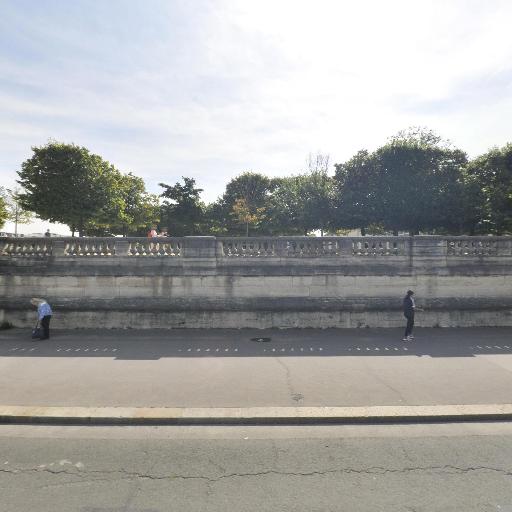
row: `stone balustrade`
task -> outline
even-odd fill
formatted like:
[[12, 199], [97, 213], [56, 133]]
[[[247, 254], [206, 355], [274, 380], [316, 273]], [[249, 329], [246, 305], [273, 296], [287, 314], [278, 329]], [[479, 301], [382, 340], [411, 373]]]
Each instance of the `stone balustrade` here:
[[32, 238], [0, 238], [0, 257], [67, 257], [71, 258], [114, 257], [163, 257], [176, 258], [183, 257], [192, 258], [196, 256], [197, 247], [208, 250], [218, 258], [328, 258], [351, 257], [406, 257], [420, 253], [433, 256], [462, 257], [512, 256], [512, 237], [502, 237], [482, 236], [478, 237], [462, 236], [454, 237], [428, 236], [406, 237], [381, 236], [351, 237], [293, 237], [160, 237], [151, 239], [145, 238], [98, 237]]
[[234, 327], [349, 327], [378, 326], [397, 327], [402, 324], [401, 299], [407, 289], [414, 289], [419, 304], [424, 310], [418, 317], [418, 324], [424, 326], [512, 326], [512, 237], [425, 236], [307, 237], [221, 237], [206, 236], [152, 238], [0, 238], [0, 320], [27, 327], [33, 325], [33, 312], [30, 308], [30, 297], [46, 297], [55, 309], [55, 326], [66, 328], [80, 327], [172, 327]]

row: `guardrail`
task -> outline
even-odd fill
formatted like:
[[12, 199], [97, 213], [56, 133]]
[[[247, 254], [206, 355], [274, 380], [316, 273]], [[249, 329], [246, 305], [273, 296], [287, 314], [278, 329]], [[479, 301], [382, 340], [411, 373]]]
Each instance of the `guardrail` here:
[[0, 238], [0, 257], [65, 257], [69, 258], [124, 257], [202, 258], [206, 257], [235, 258], [336, 258], [343, 257], [366, 258], [406, 257], [419, 255], [445, 257], [493, 257], [512, 256], [512, 237], [451, 237], [429, 236], [401, 237], [385, 236], [367, 237], [164, 237], [151, 238], [85, 237]]

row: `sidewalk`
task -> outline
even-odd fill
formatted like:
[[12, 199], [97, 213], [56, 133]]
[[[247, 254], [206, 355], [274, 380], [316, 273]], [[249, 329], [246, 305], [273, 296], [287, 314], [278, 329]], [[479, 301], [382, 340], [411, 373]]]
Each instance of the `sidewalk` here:
[[[401, 342], [401, 329], [324, 330], [174, 330], [108, 331], [95, 330], [53, 331], [50, 341], [32, 342], [28, 332], [17, 329], [0, 332], [0, 407], [0, 414], [6, 422], [8, 406], [24, 406], [40, 412], [47, 407], [86, 408], [129, 408], [128, 417], [149, 414], [146, 408], [160, 408], [160, 418], [183, 418], [185, 409], [201, 416], [206, 409], [230, 409], [234, 418], [249, 414], [265, 417], [264, 408], [275, 408], [270, 417], [308, 417], [324, 413], [332, 418], [368, 414], [384, 411], [394, 417], [400, 409], [404, 414], [425, 416], [428, 409], [435, 418], [434, 406], [482, 406], [488, 416], [493, 411], [510, 414], [508, 404], [512, 403], [512, 328], [473, 329], [417, 329], [415, 342]], [[270, 338], [270, 341], [251, 341], [252, 338]], [[54, 411], [54, 416], [62, 413], [63, 409]], [[467, 408], [474, 415], [479, 410]]]

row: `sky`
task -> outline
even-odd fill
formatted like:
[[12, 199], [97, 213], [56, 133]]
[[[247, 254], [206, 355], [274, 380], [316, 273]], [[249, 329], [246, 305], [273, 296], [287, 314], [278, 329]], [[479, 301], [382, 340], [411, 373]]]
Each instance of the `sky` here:
[[[375, 149], [399, 130], [412, 126], [428, 126], [473, 157], [512, 140], [512, 1], [493, 0], [331, 0], [0, 0], [0, 186], [13, 187], [22, 162], [31, 156], [31, 147], [43, 145], [50, 139], [83, 145], [121, 169], [143, 177], [150, 192], [160, 192], [159, 182], [173, 184], [184, 176], [195, 177], [207, 202], [217, 199], [230, 179], [247, 170], [277, 177], [304, 171], [309, 152], [329, 154], [331, 163], [344, 162], [360, 149]], [[40, 221], [20, 229], [26, 233], [47, 229], [67, 235], [67, 228]]]

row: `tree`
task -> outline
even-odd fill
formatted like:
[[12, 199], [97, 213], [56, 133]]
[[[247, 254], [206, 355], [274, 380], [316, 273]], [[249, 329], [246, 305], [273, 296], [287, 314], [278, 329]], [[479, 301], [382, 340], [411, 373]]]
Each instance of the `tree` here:
[[238, 198], [235, 202], [233, 206], [231, 214], [238, 224], [245, 225], [246, 229], [245, 237], [249, 237], [249, 225], [256, 227], [258, 224], [264, 217], [265, 207], [256, 208], [255, 210], [251, 210], [251, 209], [245, 198]]
[[378, 222], [380, 218], [379, 198], [379, 184], [376, 158], [366, 150], [362, 150], [345, 163], [335, 165], [335, 174], [334, 178], [336, 190], [334, 205], [334, 225], [339, 228], [361, 229], [361, 233], [364, 235], [367, 227]]
[[113, 166], [85, 148], [72, 144], [50, 142], [44, 146], [32, 148], [34, 155], [24, 162], [18, 174], [20, 178], [18, 182], [25, 190], [18, 196], [22, 207], [37, 214], [40, 218], [54, 222], [60, 222], [69, 226], [74, 235], [77, 229], [81, 237], [88, 223], [98, 216], [101, 210], [107, 208], [115, 194], [116, 175]]
[[498, 235], [512, 232], [512, 142], [501, 148], [496, 147], [484, 154], [471, 161], [467, 167], [465, 175], [466, 195], [465, 193], [466, 219], [470, 232], [492, 233]]
[[280, 179], [276, 181], [277, 185], [269, 201], [267, 220], [267, 225], [270, 231], [286, 234], [302, 234], [307, 235], [310, 231], [320, 230], [322, 236], [326, 228], [332, 224], [332, 211], [334, 193], [333, 180], [327, 174], [327, 170], [314, 170], [307, 173]]
[[205, 211], [205, 206], [200, 198], [200, 193], [204, 190], [196, 187], [196, 181], [192, 178], [183, 177], [183, 185], [178, 182], [173, 186], [162, 183], [158, 184], [165, 189], [161, 196], [165, 198], [161, 208], [161, 224], [166, 227], [170, 234], [177, 236], [196, 235], [200, 234], [204, 231]]
[[28, 224], [33, 218], [33, 214], [27, 210], [23, 209], [18, 198], [19, 190], [16, 186], [15, 190], [0, 187], [0, 196], [3, 201], [6, 213], [6, 220], [13, 222], [15, 227], [15, 237], [18, 233], [18, 224]]
[[125, 236], [146, 234], [147, 228], [159, 222], [160, 207], [157, 196], [147, 193], [143, 179], [130, 173], [124, 174], [113, 168], [112, 173], [113, 183], [110, 200], [87, 224], [86, 233], [90, 235], [110, 235], [121, 234]]
[[6, 203], [4, 197], [0, 196], [0, 228], [4, 227], [5, 222], [8, 218], [8, 213]]
[[399, 230], [408, 231], [412, 234], [422, 231], [430, 231], [438, 229], [460, 231], [463, 226], [463, 170], [467, 162], [465, 153], [455, 148], [431, 131], [422, 129], [409, 129], [398, 134], [386, 144], [371, 154], [365, 151], [360, 152], [346, 164], [337, 165], [335, 178], [338, 185], [338, 203], [337, 224], [344, 223], [345, 227], [353, 227], [357, 222], [362, 229], [373, 223], [397, 234]]
[[[276, 187], [276, 180], [273, 180], [259, 173], [245, 172], [233, 179], [227, 184], [226, 189], [223, 195], [209, 210], [216, 216], [213, 221], [215, 225], [230, 234], [242, 234], [247, 229], [243, 229], [242, 224], [233, 215], [233, 208], [238, 200], [243, 199], [245, 207], [250, 211], [252, 215], [257, 215], [261, 218], [262, 213], [267, 206], [271, 191]], [[259, 222], [254, 225], [255, 231], [260, 233], [264, 232], [264, 223]]]

